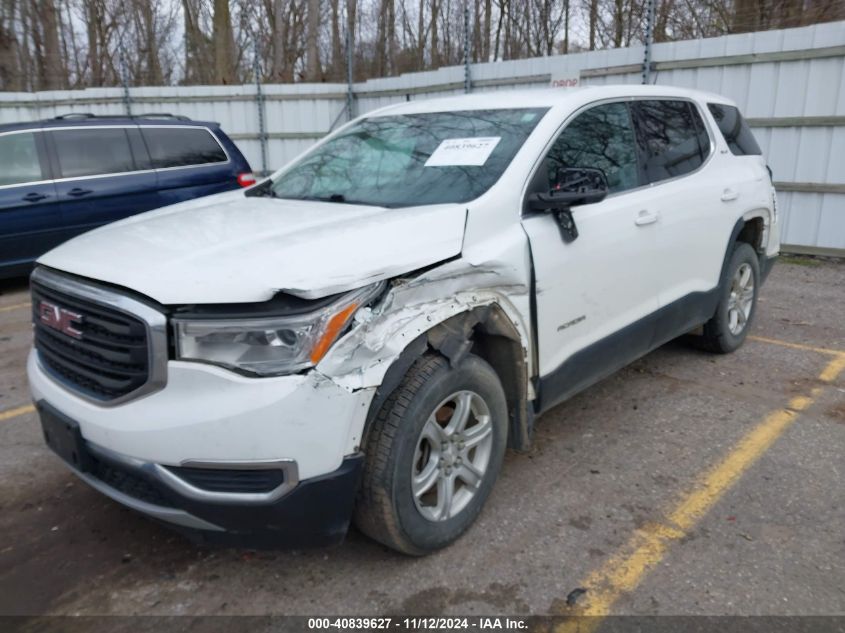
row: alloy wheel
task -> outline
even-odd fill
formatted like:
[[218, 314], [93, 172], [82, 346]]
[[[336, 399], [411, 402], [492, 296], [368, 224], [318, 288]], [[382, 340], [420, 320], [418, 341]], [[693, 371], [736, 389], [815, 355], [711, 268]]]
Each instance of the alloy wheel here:
[[739, 335], [745, 328], [750, 318], [753, 305], [755, 288], [753, 271], [749, 263], [741, 263], [733, 277], [727, 304], [728, 328], [734, 336]]
[[431, 521], [446, 521], [462, 511], [476, 494], [483, 480], [489, 464], [493, 445], [493, 423], [488, 405], [477, 393], [465, 390], [454, 393], [442, 401], [429, 416], [418, 439], [412, 469], [412, 489], [415, 505], [422, 516]]

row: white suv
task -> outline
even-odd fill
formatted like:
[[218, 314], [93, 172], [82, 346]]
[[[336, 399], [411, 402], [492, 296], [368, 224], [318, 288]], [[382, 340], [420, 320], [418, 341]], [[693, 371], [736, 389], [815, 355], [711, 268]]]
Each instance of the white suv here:
[[758, 291], [779, 249], [774, 189], [761, 152], [736, 107], [721, 96], [665, 87], [615, 86], [566, 91], [497, 92], [391, 106], [353, 121], [251, 190], [226, 193], [149, 212], [83, 235], [43, 256], [32, 276], [34, 343], [27, 370], [47, 442], [83, 480], [109, 496], [198, 539], [258, 546], [325, 544], [341, 541], [352, 519], [366, 534], [401, 552], [422, 555], [451, 543], [473, 523], [492, 488], [507, 448], [528, 448], [536, 416], [669, 340], [700, 327], [699, 340], [709, 350], [728, 353], [741, 345], [752, 321]]

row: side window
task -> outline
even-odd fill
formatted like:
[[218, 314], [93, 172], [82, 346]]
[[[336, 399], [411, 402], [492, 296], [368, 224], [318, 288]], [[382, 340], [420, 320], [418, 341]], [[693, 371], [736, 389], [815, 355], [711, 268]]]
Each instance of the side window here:
[[633, 102], [632, 108], [644, 171], [649, 182], [655, 182], [683, 175], [695, 170], [703, 163], [709, 151], [709, 142], [704, 125], [696, 108], [686, 101], [678, 100], [645, 100]]
[[82, 128], [78, 129], [57, 130], [51, 132], [55, 146], [61, 177], [65, 178], [113, 174], [134, 171], [136, 167], [133, 160], [126, 132], [124, 128]]
[[612, 103], [594, 107], [578, 115], [563, 131], [553, 145], [547, 157], [547, 164], [550, 183], [554, 182], [558, 169], [564, 167], [601, 169], [605, 174], [610, 192], [614, 193], [637, 187], [639, 183], [635, 139], [627, 106], [622, 103]]
[[142, 133], [147, 146], [154, 168], [162, 168], [179, 167], [212, 163], [226, 162], [227, 156], [215, 137], [206, 128], [152, 127], [141, 127]]
[[44, 180], [45, 178], [40, 165], [37, 148], [35, 133], [30, 132], [8, 134], [0, 136], [0, 186], [20, 184]]
[[761, 150], [748, 125], [737, 108], [732, 106], [709, 103], [708, 107], [729, 147], [730, 151], [735, 155], [762, 155]]

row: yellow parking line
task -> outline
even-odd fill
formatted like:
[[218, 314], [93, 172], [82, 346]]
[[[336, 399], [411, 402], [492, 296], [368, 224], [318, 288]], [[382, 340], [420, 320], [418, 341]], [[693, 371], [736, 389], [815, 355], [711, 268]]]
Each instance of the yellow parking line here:
[[33, 405], [26, 405], [19, 407], [15, 408], [4, 411], [0, 411], [0, 421], [5, 421], [26, 414], [31, 413], [36, 410]]
[[[759, 424], [742, 438], [721, 462], [698, 478], [694, 487], [683, 495], [673, 508], [668, 511], [659, 523], [648, 525], [636, 531], [625, 545], [599, 568], [588, 575], [579, 586], [587, 589], [584, 606], [573, 610], [572, 615], [576, 616], [561, 623], [555, 630], [561, 633], [572, 632], [586, 633], [596, 629], [610, 612], [617, 600], [637, 587], [647, 573], [661, 563], [671, 543], [685, 537], [696, 524], [793, 423], [801, 412], [810, 407], [822, 392], [822, 388], [816, 387], [807, 395], [797, 396], [791, 399], [786, 407], [769, 413]], [[838, 354], [817, 377], [824, 382], [833, 382], [845, 368], [845, 354]]]
[[828, 383], [833, 382], [842, 371], [845, 370], [845, 354], [843, 354], [831, 361], [819, 376], [820, 380]]
[[812, 346], [769, 338], [749, 335], [747, 339], [755, 341], [772, 344], [790, 348], [814, 352], [831, 355], [845, 355], [845, 351]]
[[27, 303], [14, 304], [9, 306], [0, 307], [0, 313], [5, 312], [31, 307], [31, 303], [27, 302]]

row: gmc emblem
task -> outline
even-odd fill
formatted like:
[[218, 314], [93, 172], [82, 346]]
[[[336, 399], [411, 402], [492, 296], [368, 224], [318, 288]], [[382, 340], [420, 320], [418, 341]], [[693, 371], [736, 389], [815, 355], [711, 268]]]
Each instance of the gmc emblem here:
[[46, 301], [41, 300], [38, 307], [40, 322], [50, 328], [76, 339], [82, 339], [82, 332], [73, 326], [75, 321], [77, 324], [81, 323], [84, 316]]

